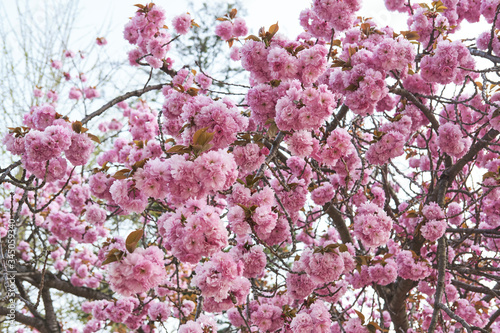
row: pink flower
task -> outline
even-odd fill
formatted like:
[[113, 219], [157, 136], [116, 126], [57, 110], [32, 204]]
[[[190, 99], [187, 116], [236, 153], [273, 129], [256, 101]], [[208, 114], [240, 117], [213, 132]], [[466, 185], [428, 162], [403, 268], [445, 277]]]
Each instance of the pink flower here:
[[96, 87], [87, 87], [84, 89], [85, 97], [88, 99], [92, 99], [96, 98], [100, 96], [100, 94], [97, 90]]
[[97, 45], [102, 46], [106, 45], [107, 44], [107, 40], [103, 37], [97, 37], [96, 40]]
[[443, 236], [446, 230], [447, 225], [446, 221], [442, 220], [432, 220], [425, 222], [425, 223], [421, 228], [421, 232], [423, 237], [432, 242], [436, 241], [437, 240]]
[[392, 222], [391, 218], [387, 216], [383, 209], [372, 203], [367, 203], [360, 206], [354, 220], [354, 234], [363, 241], [366, 246], [375, 247], [386, 244], [389, 239], [392, 229]]
[[94, 145], [92, 141], [87, 134], [83, 133], [78, 134], [73, 132], [71, 138], [71, 144], [68, 149], [65, 150], [65, 155], [68, 160], [75, 166], [80, 165], [85, 165], [94, 149]]
[[61, 69], [62, 67], [62, 62], [58, 60], [51, 60], [51, 67], [53, 67], [55, 69]]
[[248, 34], [248, 28], [247, 28], [245, 20], [242, 18], [239, 17], [235, 19], [233, 25], [233, 30], [232, 30], [235, 37], [237, 37], [244, 36]]
[[295, 131], [292, 136], [286, 139], [288, 146], [292, 154], [301, 157], [305, 157], [311, 154], [313, 150], [313, 139], [310, 132], [303, 130]]
[[40, 88], [36, 87], [35, 89], [34, 87], [33, 94], [34, 96], [38, 98], [43, 97], [44, 95], [44, 94]]
[[72, 87], [70, 90], [68, 98], [71, 99], [79, 100], [82, 96], [82, 94], [81, 90], [75, 87]]
[[167, 240], [168, 247], [177, 258], [184, 262], [197, 263], [204, 256], [210, 256], [219, 251], [227, 245], [227, 232], [215, 208], [201, 201], [191, 200], [187, 202], [186, 206], [178, 208], [176, 213], [166, 213], [160, 217], [158, 222], [160, 234]]
[[334, 198], [334, 188], [330, 183], [326, 183], [311, 192], [311, 197], [315, 204], [322, 206]]
[[451, 156], [459, 158], [463, 156], [467, 151], [471, 143], [470, 138], [464, 138], [461, 130], [459, 126], [449, 122], [444, 124], [439, 127], [438, 135], [438, 145], [444, 153], [446, 153]]
[[261, 149], [256, 143], [251, 143], [244, 146], [236, 146], [233, 151], [233, 154], [235, 161], [244, 173], [250, 173], [257, 170], [264, 162], [266, 155], [262, 154]]
[[166, 277], [166, 272], [164, 266], [164, 255], [162, 250], [155, 246], [151, 246], [146, 249], [138, 248], [132, 253], [127, 253], [125, 257], [120, 261], [109, 264], [108, 269], [108, 280], [112, 289], [124, 296], [128, 296], [139, 293], [146, 292], [150, 289], [158, 286]]
[[124, 210], [129, 213], [133, 212], [140, 213], [144, 211], [148, 202], [147, 198], [144, 193], [136, 188], [133, 181], [125, 179], [121, 179], [114, 182], [111, 186], [109, 190], [111, 194], [114, 201]]
[[198, 73], [197, 75], [196, 73], [195, 80], [196, 82], [200, 87], [201, 88], [206, 90], [207, 89], [211, 86], [213, 80], [202, 73]]
[[187, 13], [174, 17], [172, 21], [175, 30], [178, 34], [183, 35], [188, 33], [190, 28], [191, 28], [191, 16]]
[[215, 29], [215, 34], [221, 38], [222, 40], [226, 41], [232, 38], [233, 36], [233, 24], [229, 21], [223, 21], [217, 25]]
[[396, 258], [396, 262], [398, 267], [398, 275], [405, 279], [410, 279], [416, 281], [423, 279], [431, 274], [431, 269], [428, 262], [424, 258], [420, 258], [415, 255], [412, 251], [403, 250], [398, 254]]

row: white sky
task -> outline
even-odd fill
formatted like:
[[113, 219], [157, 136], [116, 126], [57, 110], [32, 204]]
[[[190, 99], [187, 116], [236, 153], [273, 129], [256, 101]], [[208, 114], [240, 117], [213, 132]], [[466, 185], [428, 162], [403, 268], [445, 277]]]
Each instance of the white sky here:
[[[129, 49], [127, 42], [122, 39], [123, 26], [128, 22], [128, 18], [134, 15], [136, 8], [133, 4], [144, 3], [139, 0], [108, 0], [104, 1], [92, 0], [85, 0], [80, 3], [81, 10], [76, 25], [86, 38], [90, 36], [99, 36], [104, 35], [108, 41], [109, 47], [113, 47]], [[243, 0], [242, 2], [245, 6], [248, 14], [245, 18], [251, 34], [257, 34], [258, 29], [262, 26], [268, 27], [278, 21], [280, 28], [280, 32], [285, 34], [288, 38], [293, 38], [302, 31], [298, 21], [299, 14], [302, 10], [311, 6], [312, 1], [308, 0]], [[371, 0], [364, 2], [360, 15], [367, 17], [372, 17], [381, 25], [398, 26], [402, 28], [395, 30], [406, 30], [406, 19], [403, 14], [386, 12], [383, 0]], [[158, 0], [154, 2], [166, 10], [167, 18], [166, 23], [170, 26], [173, 17], [187, 11], [187, 1]], [[200, 24], [212, 24], [215, 28], [216, 22], [196, 22]], [[200, 0], [194, 0], [195, 5], [200, 5], [206, 1]], [[224, 13], [225, 6], [221, 6], [221, 17]], [[196, 20], [196, 12], [191, 12], [192, 17]], [[224, 1], [207, 1], [217, 3], [224, 3]], [[110, 31], [103, 35], [102, 31]]]
[[[86, 45], [99, 36], [104, 36], [108, 42], [108, 48], [112, 49], [114, 53], [122, 59], [126, 59], [126, 51], [131, 48], [124, 39], [122, 34], [124, 26], [138, 8], [133, 5], [139, 3], [144, 4], [148, 1], [134, 0], [82, 0], [78, 2], [80, 8], [75, 27], [75, 38], [70, 48], [76, 51], [80, 45]], [[298, 21], [299, 14], [302, 10], [311, 6], [312, 0], [241, 0], [245, 7], [248, 15], [244, 16], [251, 34], [257, 34], [259, 28], [263, 25], [267, 28], [278, 21], [281, 33], [292, 39], [302, 31]], [[362, 8], [358, 14], [364, 17], [371, 17], [381, 26], [391, 26], [396, 31], [407, 30], [406, 15], [387, 11], [384, 4], [384, 0], [364, 0]], [[154, 2], [166, 10], [167, 17], [166, 24], [171, 26], [171, 18], [187, 11], [188, 1], [180, 0], [159, 0]], [[57, 15], [57, 7], [52, 3], [57, 1], [33, 0], [25, 0], [30, 4], [33, 11], [38, 12], [42, 15], [47, 4], [55, 8], [49, 10], [50, 15]], [[487, 28], [479, 28], [471, 29], [465, 25], [456, 38], [466, 38], [475, 37]], [[221, 4], [221, 16], [225, 14], [225, 3], [229, 1], [222, 0], [192, 0], [196, 7], [206, 2]], [[196, 22], [200, 24], [211, 24], [215, 28], [217, 21], [212, 22]], [[196, 20], [196, 12], [191, 12], [192, 17]], [[77, 0], [61, 0], [62, 3]], [[7, 7], [7, 13], [12, 8]]]

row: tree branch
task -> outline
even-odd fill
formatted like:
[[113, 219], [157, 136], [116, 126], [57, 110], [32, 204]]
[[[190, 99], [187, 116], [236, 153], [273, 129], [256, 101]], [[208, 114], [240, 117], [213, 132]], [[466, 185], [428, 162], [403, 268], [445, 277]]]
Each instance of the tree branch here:
[[[44, 286], [47, 288], [53, 288], [79, 297], [83, 297], [87, 299], [100, 300], [111, 300], [112, 296], [106, 294], [96, 290], [90, 288], [84, 287], [77, 287], [71, 284], [69, 281], [65, 281], [60, 279], [50, 272], [46, 272]], [[29, 275], [18, 275], [19, 278], [28, 282], [38, 287], [40, 286], [42, 276], [40, 272], [30, 269], [25, 266], [17, 265], [17, 272], [21, 273], [25, 273], [29, 272]]]
[[154, 90], [160, 90], [163, 86], [168, 85], [165, 83], [161, 84], [150, 86], [144, 88], [129, 92], [123, 95], [117, 97], [110, 101], [94, 112], [84, 118], [81, 122], [84, 125], [89, 121], [95, 117], [100, 115], [113, 106], [129, 98], [134, 96], [139, 97], [145, 93]]
[[404, 89], [398, 88], [394, 88], [390, 90], [390, 92], [395, 94], [406, 98], [410, 101], [422, 111], [426, 117], [431, 123], [433, 129], [437, 132], [437, 131], [439, 127], [439, 123], [435, 117], [432, 111], [426, 106], [414, 95], [410, 92]]
[[[38, 330], [42, 333], [49, 333], [51, 332], [47, 329], [45, 321], [41, 319], [33, 317], [27, 316], [16, 311], [15, 314], [15, 321]], [[5, 316], [11, 313], [9, 309], [2, 306], [0, 306], [0, 315], [4, 315]]]
[[[445, 277], [447, 261], [447, 254], [446, 247], [447, 247], [445, 235], [443, 235], [438, 241], [437, 257], [438, 263], [438, 274], [437, 285], [435, 295], [435, 304], [439, 304], [441, 301], [444, 293], [445, 285]], [[440, 311], [439, 307], [435, 306], [433, 312], [430, 324], [428, 330], [431, 333], [433, 333], [436, 327], [437, 321], [438, 316]]]
[[324, 205], [323, 209], [328, 215], [332, 220], [336, 228], [339, 233], [341, 239], [344, 244], [349, 243], [353, 243], [351, 235], [344, 219], [339, 210], [331, 202]]
[[495, 56], [487, 53], [488, 52], [481, 51], [477, 49], [473, 48], [469, 48], [469, 53], [470, 51], [471, 55], [478, 56], [489, 60], [495, 63], [500, 63], [500, 57]]
[[46, 324], [50, 332], [54, 332], [61, 333], [61, 327], [57, 319], [53, 305], [52, 298], [51, 299], [50, 288], [49, 290], [48, 288], [41, 291], [43, 303], [44, 303], [45, 316]]

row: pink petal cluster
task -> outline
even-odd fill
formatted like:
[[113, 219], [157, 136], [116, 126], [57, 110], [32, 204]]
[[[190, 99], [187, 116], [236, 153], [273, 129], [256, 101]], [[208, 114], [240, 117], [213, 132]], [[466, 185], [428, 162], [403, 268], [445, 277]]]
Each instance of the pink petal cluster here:
[[437, 240], [443, 236], [446, 230], [447, 226], [447, 224], [445, 220], [432, 220], [425, 222], [425, 223], [421, 228], [420, 230], [424, 238], [432, 242], [433, 242]]
[[163, 114], [165, 121], [163, 128], [164, 131], [177, 139], [179, 143], [187, 145], [192, 143], [192, 138], [196, 131], [203, 128], [207, 128], [207, 132], [215, 134], [211, 143], [214, 149], [225, 148], [235, 141], [237, 133], [246, 130], [248, 123], [248, 118], [242, 116], [234, 102], [226, 98], [216, 101], [206, 96], [200, 95], [193, 97], [185, 93], [180, 93], [173, 89], [164, 90], [165, 100], [163, 108]]
[[331, 24], [327, 21], [319, 17], [314, 10], [310, 9], [305, 9], [300, 13], [299, 20], [301, 25], [304, 29], [306, 31], [314, 37], [319, 38], [324, 38], [330, 41], [331, 37], [331, 32], [332, 28]]
[[121, 261], [109, 264], [107, 278], [112, 290], [124, 296], [130, 296], [139, 293], [145, 292], [159, 285], [166, 277], [164, 254], [162, 250], [155, 246], [151, 246], [145, 249], [141, 248], [135, 249], [133, 253], [127, 253]]
[[386, 259], [381, 262], [369, 267], [368, 270], [371, 280], [375, 283], [381, 285], [387, 285], [395, 281], [398, 275], [398, 268], [396, 262], [392, 259]]
[[252, 323], [258, 327], [262, 331], [269, 332], [273, 332], [282, 327], [284, 321], [282, 317], [282, 310], [280, 307], [270, 304], [261, 304], [252, 312], [251, 317]]
[[462, 84], [466, 75], [476, 78], [480, 75], [466, 70], [467, 69], [475, 69], [475, 62], [466, 46], [461, 41], [450, 42], [446, 40], [438, 43], [433, 56], [425, 56], [420, 63], [421, 67], [421, 74], [423, 79], [429, 82], [434, 82], [442, 84], [454, 83], [457, 84]]
[[216, 26], [215, 30], [215, 34], [221, 38], [222, 40], [227, 41], [233, 38], [244, 36], [248, 33], [248, 29], [245, 20], [242, 18], [237, 18], [232, 22], [227, 20], [221, 22]]
[[111, 194], [113, 201], [122, 208], [125, 212], [130, 214], [131, 212], [139, 213], [143, 212], [148, 202], [148, 197], [138, 188], [137, 188], [132, 180], [122, 179], [114, 181], [109, 190]]
[[368, 67], [365, 63], [361, 63], [356, 65], [350, 70], [346, 71], [336, 68], [331, 72], [329, 81], [330, 87], [333, 92], [340, 93], [345, 95], [345, 99], [344, 103], [354, 112], [359, 115], [364, 116], [372, 114], [377, 103], [387, 95], [388, 91], [385, 81], [385, 73]]
[[155, 68], [161, 68], [167, 52], [170, 48], [170, 35], [163, 30], [164, 25], [165, 15], [164, 10], [157, 6], [153, 5], [153, 7], [142, 10], [138, 10], [135, 16], [125, 25], [124, 34], [125, 39], [131, 44], [137, 45], [137, 48], [129, 52], [129, 61], [132, 66], [138, 66], [137, 61], [143, 58], [150, 65]]
[[428, 263], [425, 259], [416, 257], [412, 251], [404, 250], [397, 254], [396, 258], [396, 262], [398, 267], [398, 275], [403, 278], [412, 280], [416, 281], [421, 280], [425, 278], [431, 274], [432, 270]]
[[400, 156], [404, 154], [405, 137], [402, 133], [394, 131], [389, 132], [384, 134], [380, 140], [375, 143], [371, 145], [366, 154], [366, 159], [372, 164], [378, 165], [382, 165], [386, 163], [391, 159]]
[[285, 96], [279, 99], [276, 105], [276, 116], [275, 120], [279, 129], [288, 131], [293, 130], [311, 130], [320, 127], [326, 118], [330, 116], [333, 111], [335, 101], [335, 97], [328, 89], [326, 85], [321, 85], [317, 88], [311, 87], [303, 89], [299, 81], [295, 80], [291, 82], [290, 87], [287, 91]]
[[159, 233], [166, 239], [166, 248], [172, 251], [173, 255], [183, 262], [198, 263], [203, 256], [208, 257], [219, 251], [227, 245], [228, 235], [223, 223], [220, 218], [220, 210], [212, 206], [208, 206], [204, 201], [189, 200], [186, 205], [178, 208], [175, 213], [165, 213], [158, 219]]
[[311, 198], [316, 205], [322, 206], [333, 199], [335, 193], [333, 185], [329, 183], [326, 183], [317, 188], [311, 192]]
[[401, 37], [397, 39], [385, 38], [377, 45], [374, 51], [374, 59], [379, 67], [384, 70], [395, 70], [402, 71], [415, 59], [415, 50], [412, 44], [407, 40]]
[[328, 22], [335, 30], [340, 31], [346, 30], [352, 26], [356, 17], [355, 13], [361, 8], [361, 1], [357, 0], [350, 0], [346, 1], [340, 0], [313, 0], [313, 10], [317, 15], [320, 18]]
[[289, 149], [293, 155], [300, 157], [305, 157], [309, 155], [313, 152], [314, 140], [310, 132], [305, 130], [301, 130], [299, 131], [295, 131], [291, 136], [286, 138], [286, 142]]
[[322, 253], [321, 249], [315, 250], [305, 249], [302, 254], [299, 261], [294, 263], [294, 271], [305, 271], [315, 284], [323, 284], [332, 282], [338, 280], [345, 270], [344, 260], [342, 255], [336, 249], [331, 251], [325, 251]]
[[[236, 305], [242, 304], [246, 302], [246, 298], [250, 289], [250, 283], [247, 278], [242, 277], [242, 269], [241, 264], [236, 263], [231, 255], [227, 253], [218, 252], [209, 261], [197, 266], [196, 270], [196, 274], [192, 281], [201, 291], [205, 299], [205, 310], [212, 312], [227, 310]], [[236, 304], [233, 304], [232, 297], [236, 300]]]
[[85, 165], [89, 159], [91, 154], [94, 149], [94, 145], [92, 141], [86, 133], [72, 133], [71, 138], [71, 144], [68, 149], [65, 150], [65, 156], [74, 166]]
[[241, 261], [244, 267], [243, 276], [247, 278], [257, 278], [262, 276], [267, 263], [267, 259], [262, 246], [260, 245], [255, 245], [250, 247], [249, 245], [239, 245], [232, 248], [230, 252], [234, 257], [236, 262]]
[[354, 146], [351, 142], [351, 135], [344, 128], [338, 128], [331, 132], [327, 139], [326, 145], [323, 148], [321, 152], [322, 161], [326, 164], [331, 167], [335, 167], [341, 159], [345, 162], [350, 155], [357, 154]]
[[266, 156], [263, 152], [268, 149], [261, 149], [256, 143], [251, 143], [244, 146], [236, 146], [233, 151], [233, 155], [236, 163], [239, 167], [243, 174], [247, 174], [257, 170], [260, 166], [264, 163]]
[[188, 160], [184, 157], [179, 155], [174, 156], [164, 161], [157, 159], [152, 159], [147, 162], [144, 167], [135, 174], [136, 187], [142, 191], [144, 195], [153, 197], [158, 199], [162, 199], [168, 195], [169, 199], [176, 203], [181, 203], [190, 198], [200, 198], [207, 194], [226, 189], [230, 187], [236, 179], [237, 175], [237, 166], [232, 155], [222, 150], [206, 152], [193, 161]]
[[289, 83], [282, 83], [277, 87], [273, 87], [267, 84], [258, 84], [248, 90], [246, 97], [246, 103], [250, 106], [251, 112], [251, 120], [262, 126], [268, 126], [268, 119], [274, 119], [276, 115], [275, 107], [278, 100], [285, 95], [286, 91], [289, 87]]
[[305, 308], [299, 312], [297, 316], [291, 321], [290, 328], [292, 333], [331, 333], [330, 328], [332, 323], [331, 318], [327, 305], [321, 300], [316, 300], [309, 308]]
[[444, 124], [439, 127], [438, 135], [438, 140], [437, 144], [442, 151], [450, 156], [459, 158], [463, 156], [468, 150], [471, 144], [471, 140], [466, 137], [464, 138], [461, 130], [459, 126], [450, 122]]
[[185, 13], [177, 16], [173, 18], [172, 23], [176, 32], [181, 35], [187, 34], [192, 25], [191, 22], [192, 21], [191, 17], [189, 13]]
[[205, 90], [209, 88], [212, 84], [212, 79], [206, 75], [202, 73], [198, 73], [195, 77], [195, 81], [200, 87], [201, 88]]
[[392, 219], [387, 215], [383, 209], [372, 203], [365, 203], [359, 207], [356, 215], [354, 218], [354, 233], [367, 247], [377, 247], [386, 244], [390, 237], [392, 229]]

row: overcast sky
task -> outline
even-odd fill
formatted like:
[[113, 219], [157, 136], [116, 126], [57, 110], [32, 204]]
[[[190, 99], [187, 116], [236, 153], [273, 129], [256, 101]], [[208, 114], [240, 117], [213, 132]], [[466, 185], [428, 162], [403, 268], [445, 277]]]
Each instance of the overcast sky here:
[[[84, 35], [88, 38], [89, 34], [100, 35], [102, 31], [109, 31], [105, 35], [111, 47], [127, 47], [122, 37], [123, 26], [127, 23], [129, 17], [135, 14], [136, 9], [133, 5], [139, 3], [146, 3], [139, 0], [85, 0], [80, 3], [81, 10], [76, 25], [80, 31], [85, 31]], [[262, 26], [268, 27], [278, 21], [280, 28], [280, 32], [285, 34], [288, 38], [293, 38], [302, 31], [298, 20], [299, 14], [302, 10], [311, 6], [311, 0], [244, 0], [244, 4], [248, 14], [245, 18], [251, 34], [257, 34], [258, 29]], [[404, 15], [386, 12], [383, 0], [371, 0], [365, 2], [359, 14], [365, 17], [373, 17], [380, 25], [400, 26], [402, 31], [406, 29], [406, 20]], [[187, 1], [161, 0], [154, 2], [166, 9], [167, 19], [167, 25], [171, 25], [171, 18], [187, 11]], [[200, 5], [206, 1], [200, 0], [194, 0], [195, 5]], [[216, 21], [212, 22], [204, 22], [204, 24], [213, 24], [215, 28]], [[196, 20], [196, 12], [191, 12], [192, 17]], [[221, 17], [224, 13], [224, 8], [221, 4]], [[209, 3], [223, 3], [224, 1], [213, 1]]]
[[[139, 0], [81, 0], [79, 4], [79, 11], [75, 26], [75, 36], [73, 48], [77, 49], [79, 45], [88, 45], [88, 41], [92, 41], [98, 36], [104, 36], [108, 41], [108, 47], [116, 50], [116, 55], [122, 54], [124, 60], [126, 56], [125, 51], [131, 48], [122, 36], [123, 27], [134, 14], [137, 9], [134, 4], [147, 2]], [[241, 0], [248, 14], [245, 18], [251, 34], [257, 34], [259, 28], [263, 25], [267, 28], [278, 21], [281, 33], [292, 39], [302, 31], [298, 20], [299, 14], [302, 10], [311, 6], [312, 0]], [[407, 30], [406, 15], [387, 11], [384, 4], [384, 0], [364, 0], [359, 15], [365, 17], [371, 17], [381, 26], [391, 26], [396, 31]], [[167, 18], [166, 23], [170, 26], [173, 17], [187, 11], [188, 1], [180, 0], [157, 0], [156, 4], [161, 6], [166, 10]], [[56, 8], [48, 9], [48, 15], [57, 15], [57, 9], [52, 1], [27, 0], [34, 12], [40, 8], [39, 15], [43, 15], [45, 5], [49, 3]], [[475, 37], [486, 28], [483, 24], [483, 28], [472, 28], [464, 26], [457, 38], [466, 38]], [[221, 16], [225, 14], [225, 1], [219, 0], [192, 0], [196, 7], [208, 1], [212, 4], [221, 4]], [[215, 28], [216, 22], [197, 22], [201, 24], [212, 24]], [[190, 13], [196, 21], [196, 10]], [[73, 0], [61, 0], [64, 2]]]

